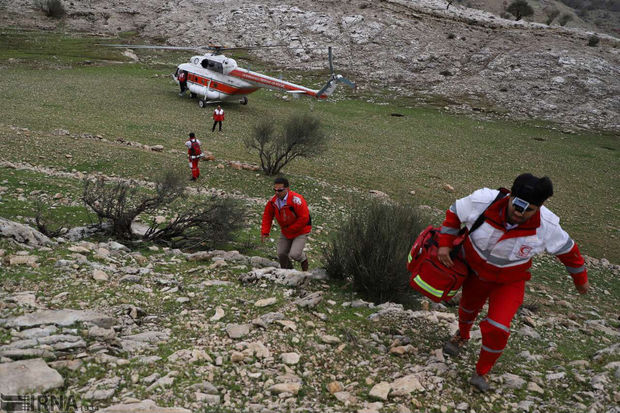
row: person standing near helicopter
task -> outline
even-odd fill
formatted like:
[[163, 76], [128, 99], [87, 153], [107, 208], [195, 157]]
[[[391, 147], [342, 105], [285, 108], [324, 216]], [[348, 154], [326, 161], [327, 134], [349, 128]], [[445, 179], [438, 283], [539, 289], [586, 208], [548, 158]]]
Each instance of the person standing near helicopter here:
[[222, 123], [224, 119], [224, 111], [219, 104], [216, 109], [215, 109], [213, 113], [213, 117], [214, 123], [213, 122], [212, 132], [214, 132], [217, 124], [219, 123], [219, 130], [221, 133], [222, 129]]
[[182, 70], [178, 72], [178, 76], [177, 78], [179, 82], [180, 90], [179, 96], [183, 96], [184, 95], [186, 90], [187, 90], [187, 72]]

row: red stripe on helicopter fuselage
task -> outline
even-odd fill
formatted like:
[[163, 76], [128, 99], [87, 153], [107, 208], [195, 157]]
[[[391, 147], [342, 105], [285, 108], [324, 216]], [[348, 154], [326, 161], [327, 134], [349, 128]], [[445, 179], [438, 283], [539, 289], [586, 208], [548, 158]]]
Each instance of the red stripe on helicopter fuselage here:
[[248, 88], [241, 88], [223, 83], [219, 81], [208, 78], [191, 73], [188, 73], [188, 82], [189, 82], [203, 86], [208, 86], [211, 80], [211, 85], [208, 89], [213, 90], [229, 95], [244, 95], [252, 93], [260, 89], [256, 87]]
[[[304, 93], [314, 97], [316, 97], [316, 92], [312, 91], [312, 90], [275, 79], [251, 72], [242, 71], [242, 70], [235, 69], [228, 74], [245, 80], [279, 88], [281, 89], [295, 91], [303, 91]], [[325, 95], [320, 97], [326, 97]]]

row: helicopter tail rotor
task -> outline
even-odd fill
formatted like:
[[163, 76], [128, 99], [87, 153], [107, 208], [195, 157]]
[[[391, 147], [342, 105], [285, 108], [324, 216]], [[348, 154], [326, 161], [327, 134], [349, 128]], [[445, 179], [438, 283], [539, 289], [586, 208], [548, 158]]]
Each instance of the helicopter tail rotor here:
[[334, 72], [332, 58], [332, 48], [328, 46], [328, 57], [330, 72], [330, 78], [324, 86], [324, 87], [319, 90], [316, 95], [317, 98], [320, 98], [324, 96], [330, 96], [335, 90], [338, 84], [342, 83], [347, 85], [354, 89], [356, 88], [356, 84], [343, 76]]

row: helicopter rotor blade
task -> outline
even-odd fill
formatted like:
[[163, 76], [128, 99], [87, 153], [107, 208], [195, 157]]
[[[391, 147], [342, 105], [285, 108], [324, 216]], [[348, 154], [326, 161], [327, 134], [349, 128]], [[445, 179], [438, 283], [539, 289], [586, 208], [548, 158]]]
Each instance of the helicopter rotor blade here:
[[122, 48], [141, 49], [150, 49], [173, 50], [196, 50], [201, 48], [199, 47], [193, 47], [171, 46], [161, 46], [143, 45], [121, 44], [99, 44], [97, 45], [108, 47]]

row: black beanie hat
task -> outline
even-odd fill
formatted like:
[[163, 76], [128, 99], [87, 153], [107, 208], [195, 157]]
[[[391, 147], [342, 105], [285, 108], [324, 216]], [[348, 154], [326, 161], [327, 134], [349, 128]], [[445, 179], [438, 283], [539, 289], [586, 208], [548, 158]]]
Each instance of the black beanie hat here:
[[196, 135], [192, 132], [193, 133], [189, 133], [189, 137], [192, 138], [196, 137], [194, 136]]
[[511, 190], [511, 195], [518, 197], [534, 205], [541, 206], [549, 197], [553, 195], [553, 186], [550, 178], [546, 176], [541, 178], [539, 178], [529, 173], [518, 175], [513, 184]]

